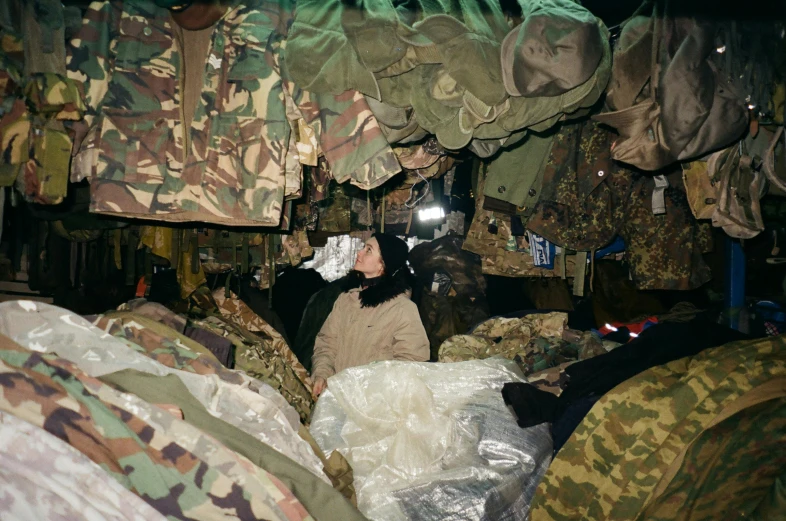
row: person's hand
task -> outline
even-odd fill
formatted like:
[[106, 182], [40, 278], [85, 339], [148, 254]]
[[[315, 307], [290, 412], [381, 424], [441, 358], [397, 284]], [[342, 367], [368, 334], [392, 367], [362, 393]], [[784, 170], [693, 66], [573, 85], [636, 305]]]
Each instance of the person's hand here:
[[327, 387], [327, 383], [325, 378], [317, 377], [314, 382], [312, 392], [314, 399], [318, 398], [321, 394]]

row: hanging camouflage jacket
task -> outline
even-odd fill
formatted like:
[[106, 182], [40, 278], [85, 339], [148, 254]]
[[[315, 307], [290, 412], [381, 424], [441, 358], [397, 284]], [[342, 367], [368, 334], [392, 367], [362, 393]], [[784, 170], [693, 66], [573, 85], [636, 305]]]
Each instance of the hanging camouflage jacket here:
[[558, 246], [583, 251], [596, 250], [608, 245], [619, 235], [624, 239], [632, 278], [638, 289], [693, 289], [708, 281], [711, 274], [701, 255], [712, 249], [710, 229], [706, 223], [699, 223], [692, 215], [680, 183], [670, 180], [671, 186], [664, 191], [665, 214], [654, 215], [652, 208], [652, 197], [655, 184], [651, 176], [641, 176], [615, 162], [612, 158], [611, 145], [613, 134], [592, 120], [573, 124], [564, 124], [555, 135], [548, 159], [542, 169], [542, 190], [534, 211], [525, 226]]
[[277, 225], [280, 219], [285, 186], [286, 155], [291, 129], [287, 119], [281, 80], [275, 63], [291, 10], [286, 2], [251, 1], [233, 5], [214, 28], [200, 98], [190, 129], [183, 126], [181, 50], [176, 42], [169, 12], [149, 2], [110, 1], [94, 3], [88, 8], [82, 30], [69, 48], [68, 75], [84, 83], [84, 97], [88, 112], [84, 122], [75, 129], [78, 136], [86, 134], [75, 160], [74, 176], [91, 180], [93, 212], [176, 221], [201, 221], [235, 225]]
[[89, 178], [92, 185], [93, 212], [136, 216], [162, 220], [212, 222], [233, 225], [279, 225], [285, 193], [294, 198], [302, 189], [300, 163], [314, 163], [314, 141], [342, 170], [342, 180], [349, 178], [358, 185], [375, 186], [401, 170], [394, 155], [377, 128], [370, 111], [359, 93], [315, 98], [295, 88], [285, 77], [285, 66], [279, 59], [293, 11], [293, 3], [258, 0], [235, 2], [213, 31], [200, 98], [190, 129], [184, 128], [182, 108], [182, 51], [177, 43], [168, 11], [149, 3], [112, 1], [91, 4], [81, 33], [71, 46], [68, 67], [70, 76], [83, 82], [88, 113], [83, 123], [74, 127], [77, 135], [85, 136], [75, 158], [72, 179]]

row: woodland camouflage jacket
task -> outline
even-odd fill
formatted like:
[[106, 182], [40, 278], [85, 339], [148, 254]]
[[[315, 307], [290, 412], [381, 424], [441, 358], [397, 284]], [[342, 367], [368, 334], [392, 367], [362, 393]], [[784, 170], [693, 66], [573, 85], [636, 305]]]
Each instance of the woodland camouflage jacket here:
[[83, 83], [88, 115], [75, 129], [78, 137], [85, 136], [75, 158], [72, 178], [90, 178], [93, 212], [175, 221], [203, 221], [234, 225], [278, 225], [284, 195], [286, 158], [291, 130], [287, 117], [282, 81], [278, 72], [278, 56], [292, 8], [286, 1], [251, 0], [241, 3], [235, 1], [213, 30], [200, 97], [190, 129], [183, 126], [181, 53], [168, 11], [146, 1], [111, 1], [91, 3], [78, 36], [69, 44], [68, 76]]

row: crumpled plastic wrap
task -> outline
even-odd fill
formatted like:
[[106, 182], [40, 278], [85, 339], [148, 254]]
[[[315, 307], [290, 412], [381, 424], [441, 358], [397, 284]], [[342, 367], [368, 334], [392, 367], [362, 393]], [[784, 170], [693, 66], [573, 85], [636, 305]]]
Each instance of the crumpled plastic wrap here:
[[371, 520], [466, 521], [471, 520], [504, 521], [526, 520], [532, 495], [551, 461], [552, 443], [548, 423], [522, 430], [504, 403], [500, 391], [505, 382], [526, 382], [514, 361], [496, 358], [455, 363], [378, 362], [345, 370], [329, 379], [327, 389], [319, 399], [313, 415], [310, 431], [327, 456], [337, 449], [353, 466], [359, 510]]

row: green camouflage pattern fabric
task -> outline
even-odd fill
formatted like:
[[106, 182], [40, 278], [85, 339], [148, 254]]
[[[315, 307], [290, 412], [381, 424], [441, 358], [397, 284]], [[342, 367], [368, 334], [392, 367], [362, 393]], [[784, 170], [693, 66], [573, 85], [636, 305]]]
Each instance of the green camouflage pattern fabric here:
[[334, 181], [331, 181], [328, 186], [327, 195], [323, 200], [318, 203], [318, 212], [317, 231], [337, 233], [349, 233], [351, 230], [351, 199], [344, 191], [343, 187]]
[[[757, 519], [751, 512], [772, 487], [775, 475], [786, 466], [786, 400], [782, 397], [747, 408], [743, 411], [704, 431], [691, 445], [685, 455], [678, 470], [666, 489], [639, 515], [637, 519], [688, 521], [709, 521], [726, 518], [732, 513], [738, 518]], [[711, 472], [701, 472], [698, 477], [694, 469], [711, 469]], [[778, 515], [773, 512], [773, 516], [762, 518], [774, 521]], [[786, 511], [781, 510], [781, 516], [786, 515]]]
[[[681, 515], [691, 514], [690, 519], [705, 520], [724, 518], [732, 512], [741, 517], [753, 510], [782, 470], [784, 462], [783, 383], [786, 373], [786, 338], [779, 336], [732, 343], [650, 369], [620, 384], [596, 403], [554, 459], [536, 493], [531, 506], [531, 520], [574, 520], [689, 519]], [[750, 434], [727, 446], [725, 437], [704, 437], [707, 428], [725, 417], [746, 429], [751, 426]], [[780, 406], [765, 422], [754, 405], [775, 397]], [[657, 507], [666, 498], [658, 494], [666, 490], [675, 495], [671, 506]], [[775, 444], [781, 448], [775, 453], [754, 449]], [[661, 517], [642, 516], [652, 504]], [[717, 424], [719, 435], [729, 432], [730, 424]], [[713, 489], [714, 477], [716, 471], [723, 484]], [[755, 454], [756, 462], [746, 461], [745, 454]], [[763, 419], [755, 422], [744, 420], [748, 415]], [[774, 384], [780, 387], [780, 395], [770, 389]], [[694, 508], [684, 505], [682, 498], [687, 498]], [[690, 464], [692, 460], [704, 463], [695, 467]], [[688, 458], [678, 462], [684, 452]]]
[[84, 83], [88, 117], [77, 127], [77, 134], [86, 136], [75, 159], [74, 179], [90, 178], [93, 195], [91, 211], [164, 220], [213, 222], [228, 225], [280, 225], [285, 195], [295, 197], [302, 192], [302, 163], [313, 164], [314, 142], [342, 173], [342, 178], [364, 187], [378, 186], [401, 169], [361, 94], [350, 92], [337, 96], [312, 95], [295, 87], [286, 77], [286, 68], [280, 57], [293, 13], [293, 3], [256, 0], [234, 4], [215, 28], [199, 104], [190, 129], [183, 129], [178, 84], [181, 55], [173, 37], [168, 11], [150, 4], [114, 1], [89, 6], [82, 31], [70, 49], [68, 70], [72, 77]]
[[201, 320], [192, 320], [192, 325], [206, 330], [230, 340], [235, 345], [235, 368], [244, 372], [249, 376], [269, 385], [284, 397], [287, 402], [296, 410], [303, 424], [308, 424], [314, 403], [311, 393], [285, 358], [276, 352], [267, 348], [264, 340], [233, 321], [212, 316]]
[[331, 168], [334, 179], [340, 183], [348, 182], [365, 190], [376, 188], [400, 172], [402, 168], [396, 155], [381, 130], [378, 122], [371, 111], [365, 97], [359, 92], [351, 90], [338, 94], [316, 93], [300, 89], [293, 81], [289, 81], [287, 70], [281, 72], [287, 80], [285, 86], [293, 101], [299, 109], [305, 123], [311, 127], [319, 144], [320, 151]]
[[0, 102], [0, 152], [2, 156], [0, 163], [0, 186], [12, 186], [15, 182], [22, 167], [28, 162], [30, 153], [29, 146], [29, 136], [31, 128], [31, 122], [30, 115], [22, 98], [4, 97]]
[[230, 320], [243, 327], [263, 341], [266, 350], [282, 357], [308, 391], [312, 392], [312, 382], [308, 372], [299, 361], [279, 332], [258, 315], [244, 302], [233, 293], [226, 297], [225, 291], [217, 290], [213, 295], [221, 314], [225, 319]]
[[626, 243], [625, 257], [630, 265], [632, 278], [638, 289], [690, 290], [709, 281], [711, 274], [701, 255], [712, 250], [712, 240], [710, 226], [695, 219], [676, 173], [669, 176], [671, 187], [665, 190], [666, 214], [654, 215], [652, 211], [652, 195], [655, 184], [651, 177], [636, 174], [614, 162], [611, 157], [611, 143], [615, 136], [592, 120], [574, 124], [563, 124], [555, 135], [553, 145], [543, 173], [543, 190], [534, 211], [525, 226], [558, 246], [579, 251], [594, 251], [611, 243], [618, 234]]
[[752, 521], [783, 521], [786, 517], [786, 471], [776, 479], [765, 498], [763, 499], [755, 510], [749, 517]]
[[25, 3], [14, 0], [7, 3], [0, 16], [0, 89], [0, 154], [3, 159], [0, 168], [0, 187], [15, 184], [28, 201], [41, 204], [59, 204], [66, 195], [72, 140], [65, 130], [63, 122], [80, 120], [84, 110], [77, 83], [65, 76], [65, 45], [64, 8], [58, 0], [37, 0]]
[[664, 198], [666, 210], [666, 215], [654, 215], [652, 211], [652, 196], [654, 181], [648, 177], [643, 177], [634, 185], [626, 203], [623, 224], [619, 232], [626, 244], [625, 257], [629, 264], [632, 280], [638, 289], [688, 290], [696, 288], [711, 280], [712, 274], [702, 255], [713, 250], [713, 241], [710, 223], [697, 221], [691, 211], [677, 171], [675, 176], [669, 176], [671, 188], [666, 189]]
[[[0, 408], [67, 441], [100, 465], [109, 475], [134, 492], [170, 519], [191, 520], [246, 519], [251, 520], [270, 519], [275, 503], [268, 505], [261, 499], [254, 499], [247, 491], [216, 468], [212, 467], [184, 448], [167, 433], [154, 428], [139, 416], [101, 400], [93, 391], [107, 386], [83, 373], [72, 364], [54, 356], [24, 351], [3, 336], [3, 348], [0, 352], [0, 371], [3, 375]], [[274, 519], [287, 519], [285, 515]]]
[[553, 367], [534, 372], [529, 375], [526, 382], [540, 390], [559, 396], [567, 384], [569, 378], [564, 369], [576, 361], [568, 361]]
[[[572, 255], [558, 254], [554, 268], [550, 270], [534, 266], [534, 261], [529, 251], [529, 243], [525, 236], [518, 237], [511, 235], [511, 217], [495, 212], [483, 209], [484, 196], [483, 191], [484, 180], [480, 179], [478, 188], [475, 192], [476, 208], [474, 216], [462, 248], [480, 256], [482, 263], [482, 273], [489, 275], [497, 275], [509, 277], [556, 277], [575, 273], [575, 260]], [[560, 262], [564, 262], [564, 272], [561, 268]]]
[[624, 205], [633, 183], [633, 172], [614, 163], [610, 151], [613, 135], [594, 121], [585, 121], [580, 123], [561, 125], [554, 137], [551, 151], [543, 168], [543, 180], [540, 198], [527, 222], [526, 227], [553, 243], [569, 249], [584, 251], [597, 250], [611, 243], [618, 233], [623, 221]]
[[46, 519], [104, 519], [108, 521], [166, 521], [165, 517], [115, 480], [109, 479], [103, 469], [63, 440], [10, 414], [0, 411], [0, 486], [3, 491], [3, 501], [0, 507], [0, 516], [7, 520]]
[[[470, 334], [453, 336], [444, 342], [439, 349], [439, 362], [454, 362], [488, 358], [494, 356], [500, 356], [516, 361], [521, 368], [525, 376], [574, 360], [582, 360], [607, 352], [599, 338], [588, 332], [573, 338], [566, 334], [567, 314], [559, 312], [541, 314], [533, 314], [520, 318], [492, 318], [478, 325]], [[567, 335], [573, 342], [564, 339]]]
[[147, 317], [129, 311], [116, 311], [100, 315], [87, 317], [90, 322], [103, 331], [117, 338], [128, 340], [128, 344], [137, 351], [168, 367], [201, 375], [216, 374], [223, 380], [235, 384], [242, 384], [243, 380], [240, 376], [227, 369], [204, 347], [174, 330]]
[[320, 156], [317, 167], [309, 168], [310, 182], [310, 197], [312, 202], [318, 202], [328, 198], [328, 187], [333, 176], [330, 166], [326, 159]]
[[[191, 129], [184, 129], [180, 113], [181, 93], [178, 84], [181, 56], [173, 34], [169, 12], [149, 2], [125, 2], [115, 0], [90, 4], [81, 31], [69, 46], [68, 76], [83, 83], [87, 116], [76, 129], [78, 135], [86, 135], [78, 154], [89, 156], [74, 174], [91, 180], [92, 212], [175, 221], [202, 221], [231, 225], [279, 225], [285, 187], [286, 154], [291, 131], [287, 118], [281, 79], [275, 64], [291, 10], [287, 2], [257, 1], [234, 5], [216, 25], [201, 94]], [[183, 148], [190, 141], [190, 151]]]
[[[157, 431], [165, 433], [209, 466], [217, 469], [246, 491], [250, 497], [255, 516], [270, 519], [313, 520], [302, 505], [276, 477], [256, 465], [246, 457], [230, 449], [211, 436], [180, 418], [166, 412], [131, 393], [119, 392], [103, 380], [91, 380], [85, 381], [85, 386], [100, 399], [111, 406], [133, 413], [144, 420]], [[166, 396], [162, 396], [158, 399], [166, 405]], [[176, 376], [158, 378], [173, 378], [179, 382]], [[102, 379], [111, 376], [106, 374]], [[138, 373], [144, 377], [144, 373]]]
[[0, 28], [0, 99], [4, 100], [9, 96], [14, 97], [22, 85], [23, 81], [24, 61], [24, 50], [21, 32], [13, 30], [14, 20], [2, 20], [2, 28]]

